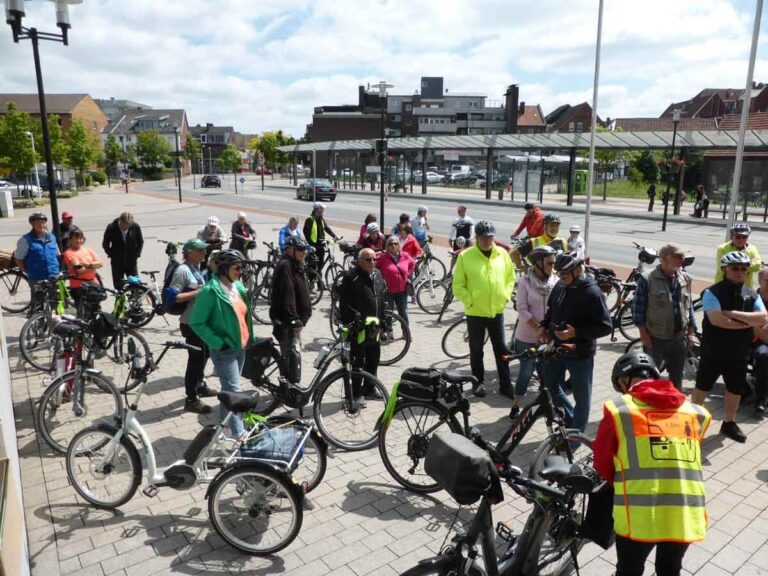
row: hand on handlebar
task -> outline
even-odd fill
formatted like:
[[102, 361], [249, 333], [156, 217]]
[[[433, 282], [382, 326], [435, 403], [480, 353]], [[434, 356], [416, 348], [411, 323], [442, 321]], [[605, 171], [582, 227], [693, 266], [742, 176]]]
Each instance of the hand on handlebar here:
[[559, 330], [555, 330], [555, 334], [558, 339], [562, 341], [570, 340], [574, 338], [576, 334], [576, 330], [573, 326], [569, 324], [565, 324], [564, 326], [558, 326]]

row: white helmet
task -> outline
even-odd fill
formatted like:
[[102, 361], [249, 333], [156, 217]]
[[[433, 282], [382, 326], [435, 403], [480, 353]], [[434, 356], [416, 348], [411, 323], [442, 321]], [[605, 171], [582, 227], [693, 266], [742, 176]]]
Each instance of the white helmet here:
[[314, 202], [312, 208], [313, 212], [314, 211], [318, 209], [324, 209], [325, 207], [325, 205], [321, 202]]
[[370, 233], [374, 232], [379, 230], [379, 224], [375, 222], [372, 222], [367, 225], [367, 232]]
[[745, 253], [740, 251], [733, 251], [727, 253], [721, 257], [720, 263], [720, 267], [726, 267], [732, 265], [742, 264], [749, 265], [751, 264], [751, 260], [749, 256]]
[[240, 211], [240, 212], [237, 213], [237, 219], [247, 219], [247, 216], [245, 212]]
[[219, 225], [219, 219], [215, 216], [210, 216], [207, 221], [207, 224], [210, 225]]
[[581, 232], [582, 230], [580, 225], [572, 225], [570, 229], [571, 232]]
[[417, 212], [428, 212], [428, 208], [425, 206], [419, 206], [417, 210]]
[[455, 249], [459, 250], [465, 248], [466, 246], [467, 239], [462, 236], [458, 236], [454, 241], [454, 245]]

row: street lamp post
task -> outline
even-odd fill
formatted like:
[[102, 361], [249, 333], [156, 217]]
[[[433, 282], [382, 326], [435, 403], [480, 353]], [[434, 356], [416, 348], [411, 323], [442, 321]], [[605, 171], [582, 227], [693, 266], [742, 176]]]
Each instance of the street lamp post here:
[[[662, 231], [666, 231], [670, 197], [671, 177], [671, 173], [669, 169], [669, 165], [667, 165], [667, 182], [665, 195], [663, 219], [662, 224]], [[680, 109], [675, 109], [673, 112], [673, 135], [671, 147], [671, 161], [674, 162], [675, 146], [677, 127], [681, 117], [681, 113]]]
[[[33, 133], [29, 131], [25, 132], [30, 138], [33, 154], [35, 158], [35, 179], [38, 192], [38, 197], [41, 196], [41, 191], [39, 177], [39, 172], [37, 162], [35, 146]], [[49, 180], [49, 189], [54, 185]]]
[[55, 0], [57, 27], [61, 30], [61, 34], [41, 32], [34, 28], [27, 28], [22, 25], [22, 20], [25, 15], [24, 6], [24, 0], [5, 0], [6, 23], [10, 25], [15, 43], [28, 38], [32, 43], [38, 93], [42, 133], [47, 173], [49, 184], [49, 195], [53, 225], [53, 232], [57, 239], [61, 237], [60, 232], [54, 170], [44, 90], [39, 51], [39, 41], [44, 40], [60, 42], [68, 46], [68, 31], [71, 26], [69, 16], [69, 4], [81, 4], [83, 0]]
[[387, 152], [386, 112], [387, 94], [387, 90], [394, 85], [388, 84], [384, 81], [380, 81], [377, 87], [380, 100], [381, 110], [381, 137], [377, 152], [379, 153], [380, 177], [380, 212], [379, 223], [380, 229], [384, 230], [385, 222], [384, 223], [385, 203], [385, 188], [384, 177], [385, 163]]
[[182, 203], [181, 171], [180, 156], [180, 136], [181, 132], [180, 128], [176, 125], [174, 125], [175, 145], [176, 153], [175, 164], [177, 177], [178, 191], [179, 202]]

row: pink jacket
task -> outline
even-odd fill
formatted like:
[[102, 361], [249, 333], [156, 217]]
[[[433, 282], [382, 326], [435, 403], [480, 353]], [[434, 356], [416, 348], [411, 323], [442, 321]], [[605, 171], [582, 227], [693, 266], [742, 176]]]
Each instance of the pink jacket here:
[[[547, 308], [548, 293], [546, 298], [541, 292], [533, 287], [529, 278], [527, 275], [520, 277], [517, 288], [516, 303], [518, 315], [518, 323], [515, 334], [515, 339], [524, 342], [534, 344], [537, 342], [536, 335], [536, 330], [528, 321], [533, 318], [537, 323], [543, 321]], [[548, 282], [550, 289], [557, 283], [558, 279], [553, 273]]]
[[397, 262], [395, 262], [392, 256], [388, 252], [381, 253], [377, 259], [377, 266], [381, 272], [389, 293], [394, 294], [404, 293], [407, 289], [407, 281], [414, 269], [415, 265], [415, 261], [407, 254], [401, 251]]

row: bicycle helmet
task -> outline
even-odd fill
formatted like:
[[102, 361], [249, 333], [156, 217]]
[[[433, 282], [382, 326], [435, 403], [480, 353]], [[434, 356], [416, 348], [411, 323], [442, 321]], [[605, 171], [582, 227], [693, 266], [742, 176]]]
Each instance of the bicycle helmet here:
[[725, 267], [733, 265], [750, 265], [751, 261], [749, 257], [746, 253], [739, 251], [733, 251], [727, 253], [721, 257], [720, 264], [720, 268]]
[[28, 218], [29, 223], [31, 224], [35, 221], [40, 220], [46, 221], [48, 220], [47, 215], [46, 215], [42, 212], [37, 211], [39, 212], [33, 212]]
[[544, 245], [538, 247], [534, 249], [529, 253], [527, 257], [530, 262], [534, 264], [538, 263], [546, 259], [547, 257], [556, 255], [558, 251], [548, 245]]
[[570, 232], [581, 232], [582, 230], [581, 226], [579, 225], [574, 225], [570, 227]]
[[614, 365], [612, 370], [611, 379], [614, 389], [619, 392], [623, 391], [619, 385], [619, 379], [624, 377], [635, 378], [640, 377], [648, 379], [659, 379], [660, 375], [658, 368], [652, 358], [647, 353], [636, 351], [630, 351], [619, 358]]
[[552, 223], [556, 223], [558, 224], [562, 223], [560, 217], [556, 214], [551, 213], [546, 215], [545, 214], [543, 221], [545, 226], [546, 225]]
[[535, 203], [530, 202], [526, 202], [523, 207], [524, 207], [525, 210], [529, 210], [535, 208]]
[[207, 224], [210, 225], [219, 225], [219, 219], [215, 216], [210, 216], [207, 221]]
[[312, 210], [313, 212], [319, 209], [324, 209], [325, 207], [325, 205], [321, 202], [314, 202], [312, 208]]
[[744, 235], [749, 236], [751, 233], [751, 229], [749, 225], [745, 223], [736, 223], [731, 229], [731, 235]]
[[246, 260], [244, 256], [240, 251], [232, 249], [219, 250], [213, 257], [213, 260], [217, 268], [217, 273], [220, 275], [225, 275], [228, 273], [229, 267], [237, 263], [243, 262]]
[[287, 238], [284, 243], [284, 247], [287, 248], [291, 247], [292, 248], [301, 250], [305, 250], [308, 248], [308, 244], [303, 237], [296, 235], [297, 236], [292, 235]]
[[467, 240], [465, 237], [459, 236], [454, 241], [454, 249], [456, 250], [460, 250], [465, 248], [466, 246]]
[[379, 226], [377, 222], [372, 222], [367, 225], [366, 229], [368, 233], [371, 233], [379, 230]]
[[424, 212], [428, 212], [428, 208], [427, 207], [422, 205], [417, 208], [417, 212], [419, 213]]
[[475, 226], [475, 236], [496, 236], [496, 231], [495, 226], [492, 222], [488, 221], [479, 221]]
[[579, 266], [583, 263], [583, 259], [579, 258], [576, 252], [572, 251], [573, 252], [565, 252], [558, 255], [555, 262], [555, 271], [559, 273], [572, 270]]

